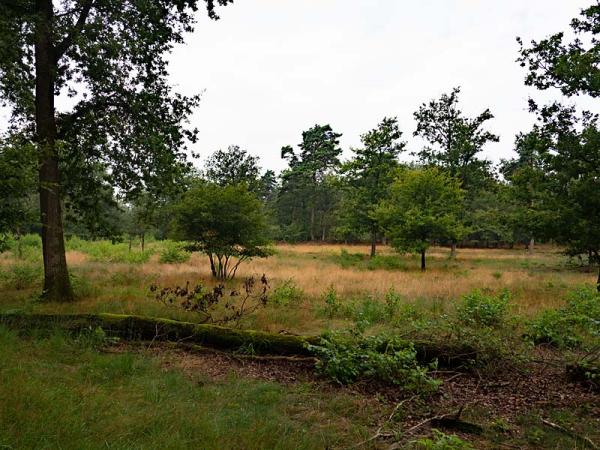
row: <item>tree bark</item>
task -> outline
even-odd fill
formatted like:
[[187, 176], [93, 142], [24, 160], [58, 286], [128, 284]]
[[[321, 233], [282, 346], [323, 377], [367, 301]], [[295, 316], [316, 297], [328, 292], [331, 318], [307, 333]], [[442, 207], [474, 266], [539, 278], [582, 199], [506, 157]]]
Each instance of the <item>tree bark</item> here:
[[52, 0], [36, 0], [35, 4], [37, 17], [35, 40], [35, 60], [36, 82], [35, 94], [36, 126], [36, 135], [39, 151], [39, 184], [44, 270], [44, 284], [43, 297], [50, 301], [71, 301], [73, 297], [66, 261], [61, 208], [59, 162], [56, 146], [57, 126], [56, 128], [54, 98], [56, 67], [56, 61], [52, 38], [53, 7]]
[[597, 290], [600, 294], [600, 261], [598, 264], [598, 271], [597, 286]]
[[534, 251], [535, 241], [534, 237], [531, 237], [528, 246], [528, 252], [529, 254], [533, 254]]
[[450, 258], [455, 260], [456, 254], [457, 245], [455, 241], [452, 241], [451, 246]]
[[315, 207], [313, 206], [311, 206], [310, 215], [310, 239], [313, 243], [315, 240], [314, 230], [315, 216]]
[[376, 231], [372, 230], [371, 233], [371, 244], [370, 257], [372, 258], [376, 256], [377, 236], [377, 235]]
[[141, 249], [142, 253], [144, 252], [145, 248], [145, 234], [143, 231], [141, 234]]
[[426, 252], [425, 250], [421, 250], [421, 271], [425, 271], [426, 269], [426, 265], [425, 252]]

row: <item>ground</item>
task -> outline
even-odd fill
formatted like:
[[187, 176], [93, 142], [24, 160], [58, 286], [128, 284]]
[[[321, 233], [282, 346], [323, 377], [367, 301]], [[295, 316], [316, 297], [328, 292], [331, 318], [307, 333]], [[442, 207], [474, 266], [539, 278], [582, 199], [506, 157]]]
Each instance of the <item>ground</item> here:
[[[383, 448], [415, 448], [417, 439], [430, 434], [436, 417], [459, 414], [461, 420], [483, 426], [481, 435], [443, 428], [445, 434], [456, 434], [476, 448], [590, 448], [600, 442], [600, 395], [587, 386], [567, 381], [564, 363], [581, 355], [582, 350], [561, 351], [549, 346], [522, 345], [527, 358], [496, 365], [492, 370], [432, 369], [432, 376], [444, 382], [437, 393], [423, 397], [396, 387], [367, 381], [343, 387], [314, 373], [312, 358], [274, 358], [149, 342], [98, 341], [97, 337], [64, 335], [60, 332], [38, 333], [0, 328], [0, 448], [149, 448], [160, 442], [160, 448]], [[347, 329], [362, 323], [366, 334], [391, 331], [408, 333], [414, 323], [434, 323], [451, 314], [463, 295], [478, 289], [494, 294], [506, 289], [511, 293], [509, 321], [501, 335], [520, 343], [523, 324], [543, 311], [563, 306], [566, 293], [582, 285], [592, 285], [596, 277], [580, 261], [567, 259], [557, 247], [545, 246], [530, 254], [524, 249], [459, 249], [457, 259], [449, 259], [448, 248], [433, 248], [428, 255], [429, 270], [421, 274], [417, 257], [395, 254], [389, 247], [382, 247], [376, 260], [369, 260], [367, 246], [327, 245], [277, 245], [275, 256], [241, 266], [238, 278], [265, 273], [271, 286], [270, 295], [277, 300], [242, 320], [241, 327], [278, 333], [317, 334], [333, 329]], [[172, 286], [199, 281], [211, 285], [206, 257], [196, 254], [183, 264], [160, 263], [166, 243], [152, 242], [145, 254], [134, 248], [130, 254], [125, 244], [71, 242], [68, 254], [78, 300], [69, 304], [46, 304], [36, 301], [40, 280], [36, 242], [32, 239], [19, 260], [12, 251], [0, 255], [1, 311], [52, 312], [104, 312], [131, 313], [193, 321], [201, 316], [155, 301], [149, 285]], [[385, 315], [390, 291], [400, 314]]]

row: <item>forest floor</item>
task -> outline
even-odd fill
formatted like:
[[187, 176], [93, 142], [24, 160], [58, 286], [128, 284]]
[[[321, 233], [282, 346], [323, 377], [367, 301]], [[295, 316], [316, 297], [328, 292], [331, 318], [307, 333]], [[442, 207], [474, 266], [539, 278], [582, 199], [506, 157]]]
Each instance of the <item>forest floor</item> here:
[[[429, 270], [421, 274], [416, 257], [395, 255], [389, 247], [382, 247], [377, 258], [369, 260], [366, 246], [318, 245], [277, 245], [275, 256], [242, 266], [238, 277], [267, 274], [274, 301], [242, 320], [240, 327], [279, 333], [317, 334], [334, 329], [344, 330], [366, 321], [366, 334], [389, 332], [437, 334], [444, 340], [456, 324], [450, 320], [462, 296], [477, 289], [494, 295], [506, 289], [511, 293], [509, 319], [498, 335], [473, 334], [485, 346], [505, 344], [519, 356], [486, 369], [432, 369], [431, 376], [443, 382], [436, 393], [424, 396], [372, 381], [342, 386], [315, 374], [311, 358], [268, 358], [247, 354], [187, 348], [158, 342], [97, 342], [88, 336], [68, 336], [60, 332], [26, 334], [0, 327], [0, 448], [157, 448], [219, 448], [449, 448], [469, 448], [451, 440], [454, 434], [475, 448], [598, 448], [600, 444], [600, 393], [589, 386], [568, 381], [564, 367], [587, 353], [582, 349], [558, 349], [550, 346], [521, 343], [527, 322], [547, 310], [563, 307], [567, 294], [581, 285], [592, 285], [596, 277], [584, 265], [563, 256], [558, 248], [546, 246], [529, 255], [525, 250], [459, 249], [456, 259], [448, 259], [448, 249], [434, 248], [428, 255]], [[69, 304], [44, 304], [35, 299], [40, 287], [39, 259], [35, 243], [24, 249], [21, 259], [9, 252], [0, 255], [0, 312], [85, 313], [107, 312], [145, 315], [191, 321], [200, 320], [197, 315], [158, 303], [149, 292], [149, 285], [167, 286], [184, 285], [188, 281], [212, 286], [204, 256], [194, 254], [184, 263], [168, 264], [159, 262], [165, 243], [151, 242], [144, 254], [134, 247], [132, 256], [124, 244], [78, 242], [70, 248], [68, 256], [78, 300]], [[451, 419], [477, 425], [476, 430], [455, 429]], [[400, 312], [388, 313], [390, 297]]]

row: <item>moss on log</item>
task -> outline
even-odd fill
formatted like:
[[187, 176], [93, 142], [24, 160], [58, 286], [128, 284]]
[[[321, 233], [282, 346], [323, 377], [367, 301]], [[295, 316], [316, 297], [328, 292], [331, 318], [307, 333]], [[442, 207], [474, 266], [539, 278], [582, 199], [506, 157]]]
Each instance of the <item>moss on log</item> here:
[[307, 344], [317, 344], [320, 338], [288, 335], [271, 334], [258, 331], [233, 329], [214, 325], [191, 323], [159, 318], [154, 318], [131, 315], [105, 314], [78, 314], [68, 315], [11, 313], [0, 315], [0, 322], [6, 326], [21, 330], [52, 328], [56, 327], [64, 330], [77, 332], [85, 330], [92, 330], [100, 327], [110, 336], [117, 336], [126, 340], [155, 340], [191, 343], [224, 349], [236, 349], [246, 346], [258, 353], [268, 353], [286, 355], [309, 355]]
[[[304, 336], [273, 334], [257, 331], [236, 329], [206, 324], [198, 324], [167, 319], [130, 315], [108, 314], [43, 314], [5, 313], [0, 315], [0, 324], [22, 331], [57, 328], [71, 332], [79, 332], [87, 330], [94, 330], [99, 327], [110, 336], [116, 336], [125, 340], [155, 340], [194, 344], [225, 350], [234, 350], [244, 347], [250, 348], [258, 354], [285, 355], [298, 355], [313, 356], [307, 345], [316, 345], [320, 343], [321, 336]], [[417, 360], [424, 364], [437, 360], [440, 367], [454, 368], [467, 366], [478, 359], [477, 351], [466, 345], [418, 341], [413, 343], [417, 353]]]

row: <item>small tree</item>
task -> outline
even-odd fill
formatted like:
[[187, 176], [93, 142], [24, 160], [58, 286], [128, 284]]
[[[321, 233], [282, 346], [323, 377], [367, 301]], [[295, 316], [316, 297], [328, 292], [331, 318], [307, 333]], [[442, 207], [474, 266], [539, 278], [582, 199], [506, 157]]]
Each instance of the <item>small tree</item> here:
[[391, 245], [399, 251], [416, 252], [421, 253], [421, 270], [425, 272], [426, 266], [425, 256], [426, 251], [434, 240], [447, 239], [454, 239], [463, 232], [459, 216], [463, 204], [464, 192], [460, 186], [460, 181], [435, 168], [406, 170], [401, 171], [392, 185], [389, 199], [384, 200], [376, 212], [381, 225], [390, 239]]
[[185, 193], [174, 209], [175, 235], [178, 239], [190, 241], [190, 250], [202, 251], [208, 255], [213, 276], [222, 280], [234, 278], [240, 263], [255, 257], [266, 257], [270, 255], [268, 247], [268, 226], [261, 201], [253, 194], [248, 191], [246, 185], [235, 185], [221, 186], [210, 183], [200, 183]]

